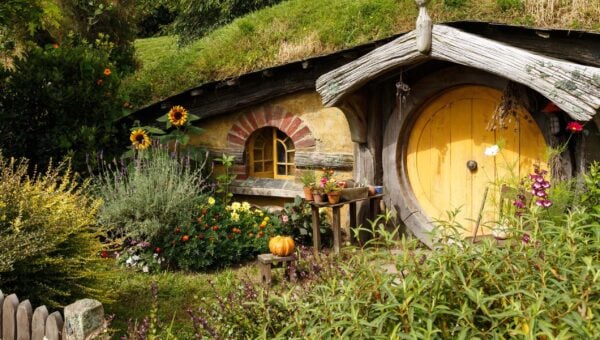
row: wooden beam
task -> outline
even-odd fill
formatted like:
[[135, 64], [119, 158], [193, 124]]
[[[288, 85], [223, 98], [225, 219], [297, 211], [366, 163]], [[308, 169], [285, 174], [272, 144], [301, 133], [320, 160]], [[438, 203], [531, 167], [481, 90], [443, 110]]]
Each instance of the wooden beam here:
[[512, 80], [527, 86], [537, 91], [554, 102], [574, 119], [582, 121], [589, 121], [600, 107], [600, 69], [576, 64], [532, 53], [528, 51], [474, 35], [444, 25], [435, 25], [433, 31], [433, 43], [431, 55], [436, 59], [448, 61], [486, 71]]
[[[554, 102], [574, 119], [584, 121], [590, 120], [600, 108], [600, 68], [580, 65], [553, 58], [540, 55], [443, 25], [434, 25], [431, 58], [446, 61], [486, 71], [525, 85], [537, 91]], [[317, 81], [317, 90], [321, 95], [325, 106], [339, 105], [347, 96], [371, 81], [386, 73], [392, 72], [400, 67], [416, 63], [430, 58], [419, 53], [416, 47], [416, 33], [411, 32], [385, 45], [354, 61], [321, 76]]]
[[337, 153], [335, 154], [315, 152], [303, 152], [297, 151], [295, 154], [295, 163], [298, 168], [321, 168], [325, 167], [337, 170], [352, 170], [354, 162], [354, 158], [352, 154]]
[[366, 55], [319, 77], [316, 83], [317, 91], [322, 95], [322, 101], [325, 106], [334, 106], [342, 101], [344, 97], [360, 88], [369, 81], [398, 68], [404, 65], [411, 64], [428, 58], [428, 56], [421, 54], [417, 49], [416, 35], [415, 32], [410, 32], [387, 44], [374, 50]]

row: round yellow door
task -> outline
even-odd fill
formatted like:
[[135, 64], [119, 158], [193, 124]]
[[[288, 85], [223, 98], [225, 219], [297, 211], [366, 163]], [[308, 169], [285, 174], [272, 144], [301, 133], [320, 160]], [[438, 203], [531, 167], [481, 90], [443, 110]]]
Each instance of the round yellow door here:
[[[474, 226], [480, 211], [485, 189], [489, 189], [483, 216], [483, 223], [478, 235], [491, 232], [490, 222], [496, 219], [498, 194], [500, 185], [504, 183], [514, 183], [524, 176], [532, 172], [535, 164], [545, 167], [544, 158], [546, 151], [546, 143], [540, 130], [527, 111], [522, 109], [508, 119], [504, 127], [491, 131], [487, 127], [501, 99], [502, 92], [490, 88], [478, 86], [462, 86], [444, 92], [424, 107], [411, 131], [407, 148], [406, 166], [412, 190], [424, 213], [432, 220], [448, 220], [448, 211], [459, 211], [455, 219], [464, 227], [464, 236], [472, 236]], [[499, 151], [494, 155], [495, 145], [499, 146]]]

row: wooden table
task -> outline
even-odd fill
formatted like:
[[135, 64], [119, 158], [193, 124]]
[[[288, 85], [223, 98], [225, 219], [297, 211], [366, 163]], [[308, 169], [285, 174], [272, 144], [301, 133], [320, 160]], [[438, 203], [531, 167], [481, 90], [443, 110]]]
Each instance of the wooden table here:
[[356, 202], [368, 201], [369, 205], [369, 219], [373, 220], [379, 212], [379, 203], [383, 196], [383, 194], [379, 194], [363, 198], [345, 201], [334, 204], [309, 202], [311, 206], [312, 216], [312, 232], [314, 252], [318, 252], [320, 248], [320, 232], [319, 228], [320, 224], [319, 208], [331, 208], [333, 217], [332, 225], [333, 237], [334, 252], [336, 256], [339, 255], [340, 244], [341, 240], [340, 211], [344, 205], [348, 204], [350, 209], [350, 227], [356, 227], [357, 217], [357, 213]]

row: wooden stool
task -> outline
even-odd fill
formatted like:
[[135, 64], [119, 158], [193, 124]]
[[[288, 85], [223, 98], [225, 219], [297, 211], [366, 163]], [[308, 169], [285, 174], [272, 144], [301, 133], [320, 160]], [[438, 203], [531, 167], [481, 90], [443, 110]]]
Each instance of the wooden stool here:
[[[264, 286], [270, 287], [272, 277], [271, 270], [273, 264], [283, 263], [284, 270], [288, 270], [287, 262], [295, 262], [296, 258], [294, 255], [283, 257], [278, 256], [270, 254], [262, 254], [258, 256], [259, 267], [260, 269], [261, 280]], [[291, 282], [296, 282], [296, 277], [295, 268], [290, 268], [287, 276]]]

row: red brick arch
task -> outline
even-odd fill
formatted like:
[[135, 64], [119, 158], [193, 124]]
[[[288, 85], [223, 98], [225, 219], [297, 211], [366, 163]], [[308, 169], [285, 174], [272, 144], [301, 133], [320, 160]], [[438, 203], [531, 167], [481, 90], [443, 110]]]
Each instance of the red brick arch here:
[[229, 148], [236, 150], [244, 149], [248, 139], [254, 131], [264, 127], [276, 127], [292, 139], [294, 146], [297, 151], [306, 151], [314, 149], [316, 145], [316, 141], [312, 134], [311, 130], [301, 118], [279, 106], [268, 105], [264, 105], [244, 114], [234, 123], [227, 136], [228, 144]]

